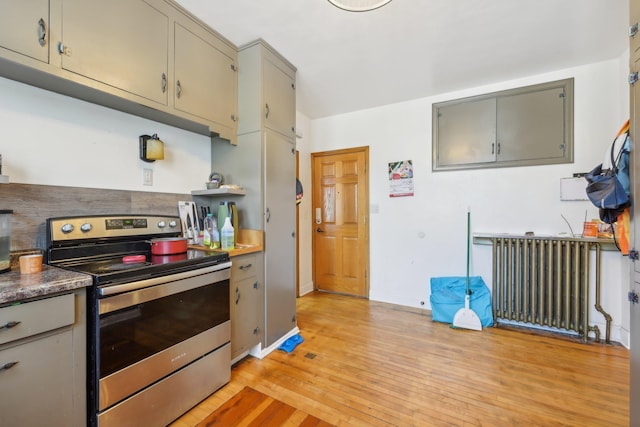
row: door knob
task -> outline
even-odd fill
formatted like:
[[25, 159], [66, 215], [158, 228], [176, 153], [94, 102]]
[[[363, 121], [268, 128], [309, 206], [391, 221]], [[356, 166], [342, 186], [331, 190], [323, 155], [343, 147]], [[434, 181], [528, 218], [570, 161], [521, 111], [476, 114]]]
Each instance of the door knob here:
[[316, 231], [317, 232], [321, 233], [324, 232], [321, 228], [317, 228]]

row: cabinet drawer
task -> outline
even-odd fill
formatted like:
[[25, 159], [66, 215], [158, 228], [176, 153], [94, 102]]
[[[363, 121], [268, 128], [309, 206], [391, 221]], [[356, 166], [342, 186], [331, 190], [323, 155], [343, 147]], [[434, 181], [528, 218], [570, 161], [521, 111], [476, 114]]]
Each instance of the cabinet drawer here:
[[0, 344], [6, 343], [65, 326], [73, 324], [75, 316], [74, 303], [74, 294], [67, 294], [65, 295], [49, 298], [7, 307], [0, 309]]
[[231, 275], [234, 282], [250, 277], [255, 276], [258, 268], [257, 259], [256, 255], [243, 255], [245, 256], [234, 257], [232, 260], [232, 270]]

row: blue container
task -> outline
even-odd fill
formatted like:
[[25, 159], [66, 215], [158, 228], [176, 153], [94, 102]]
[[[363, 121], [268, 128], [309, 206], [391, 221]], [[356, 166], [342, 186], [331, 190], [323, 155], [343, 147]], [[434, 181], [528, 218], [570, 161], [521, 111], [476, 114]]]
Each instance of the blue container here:
[[[431, 289], [430, 301], [432, 312], [432, 319], [439, 322], [452, 323], [454, 317], [458, 310], [464, 308], [464, 304], [466, 292], [466, 277], [437, 277], [430, 279]], [[474, 276], [469, 278], [469, 286], [472, 292], [470, 298], [470, 309], [474, 311], [480, 319], [481, 323], [483, 327], [488, 327], [493, 325], [493, 318], [491, 294], [488, 288], [480, 276]]]

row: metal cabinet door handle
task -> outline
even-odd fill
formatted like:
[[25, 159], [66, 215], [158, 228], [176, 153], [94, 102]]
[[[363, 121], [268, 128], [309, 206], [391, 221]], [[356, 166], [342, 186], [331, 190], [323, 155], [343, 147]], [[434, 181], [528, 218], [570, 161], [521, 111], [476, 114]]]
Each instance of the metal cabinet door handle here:
[[268, 103], [266, 104], [265, 105], [265, 118], [268, 118], [269, 116], [270, 111]]
[[38, 22], [38, 43], [39, 43], [42, 48], [46, 45], [47, 31], [46, 25], [45, 21], [41, 18]]
[[270, 220], [270, 210], [268, 207], [266, 210], [266, 222], [268, 223]]
[[161, 78], [161, 85], [162, 93], [165, 93], [167, 88], [167, 77], [165, 73], [162, 73]]
[[0, 330], [5, 329], [10, 329], [16, 326], [22, 322], [20, 321], [9, 321], [4, 324], [5, 325], [0, 326]]
[[0, 366], [0, 372], [8, 370], [20, 362], [15, 361], [17, 362], [8, 362]]
[[237, 286], [235, 289], [235, 295], [236, 293], [235, 300], [235, 304], [237, 305], [239, 301], [240, 297], [240, 294], [239, 289]]
[[178, 80], [176, 84], [176, 94], [177, 98], [180, 98], [182, 89], [181, 86], [181, 82]]
[[249, 264], [243, 265], [242, 264], [239, 268], [244, 271], [245, 270], [249, 269], [253, 266], [252, 265], [250, 262]]

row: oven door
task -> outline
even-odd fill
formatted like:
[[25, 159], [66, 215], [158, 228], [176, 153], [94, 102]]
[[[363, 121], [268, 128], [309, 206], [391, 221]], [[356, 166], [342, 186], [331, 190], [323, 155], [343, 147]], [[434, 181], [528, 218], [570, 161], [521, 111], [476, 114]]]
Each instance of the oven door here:
[[163, 283], [149, 286], [148, 281], [133, 282], [121, 286], [128, 291], [97, 300], [99, 318], [97, 327], [95, 363], [99, 386], [97, 409], [100, 412], [136, 393], [190, 363], [224, 345], [230, 341], [230, 314], [229, 293], [230, 263], [223, 263], [203, 274], [202, 269], [163, 278]]

